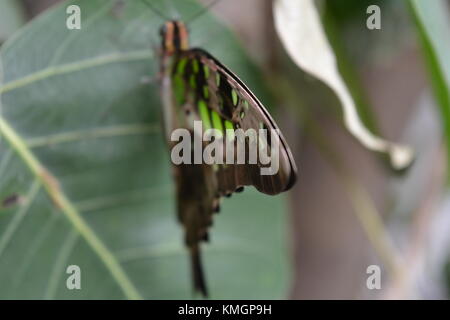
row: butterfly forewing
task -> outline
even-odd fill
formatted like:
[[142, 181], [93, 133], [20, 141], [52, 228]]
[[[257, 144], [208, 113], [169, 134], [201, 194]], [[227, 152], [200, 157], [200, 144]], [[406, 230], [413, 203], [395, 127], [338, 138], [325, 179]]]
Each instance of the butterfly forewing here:
[[175, 97], [186, 117], [186, 126], [192, 126], [192, 119], [203, 121], [203, 129], [213, 128], [223, 132], [223, 139], [231, 138], [226, 133], [226, 129], [241, 129], [245, 132], [249, 129], [265, 129], [268, 135], [255, 137], [270, 149], [271, 135], [272, 129], [279, 139], [279, 171], [272, 175], [261, 175], [261, 164], [229, 164], [216, 166], [216, 174], [218, 181], [218, 195], [226, 195], [231, 193], [243, 186], [253, 185], [260, 191], [267, 194], [277, 194], [290, 188], [295, 181], [296, 169], [289, 149], [283, 136], [280, 132], [276, 124], [264, 107], [242, 81], [220, 62], [202, 49], [193, 49], [183, 53], [175, 65], [173, 72]]

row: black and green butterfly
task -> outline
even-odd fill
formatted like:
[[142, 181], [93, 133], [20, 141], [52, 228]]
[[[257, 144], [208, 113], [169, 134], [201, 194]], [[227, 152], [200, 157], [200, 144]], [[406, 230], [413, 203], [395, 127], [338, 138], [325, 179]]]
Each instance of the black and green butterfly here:
[[[185, 128], [194, 135], [193, 120], [202, 121], [205, 129], [211, 127], [224, 132], [225, 129], [276, 129], [280, 140], [279, 157], [279, 172], [273, 175], [261, 175], [259, 164], [231, 164], [224, 165], [190, 164], [173, 165], [173, 174], [176, 185], [177, 208], [179, 221], [185, 228], [185, 241], [191, 255], [194, 289], [207, 296], [207, 289], [201, 265], [200, 250], [200, 242], [208, 240], [208, 229], [212, 224], [213, 213], [218, 212], [221, 197], [242, 191], [244, 186], [252, 185], [262, 192], [270, 195], [274, 195], [290, 189], [296, 181], [296, 166], [290, 150], [285, 140], [271, 116], [257, 98], [239, 78], [220, 62], [202, 49], [189, 47], [187, 27], [180, 21], [167, 21], [161, 29], [162, 44], [160, 72], [161, 100], [162, 98], [165, 134], [170, 148], [174, 148], [174, 143], [169, 140], [174, 129]], [[271, 140], [267, 139], [266, 143], [270, 146]]]

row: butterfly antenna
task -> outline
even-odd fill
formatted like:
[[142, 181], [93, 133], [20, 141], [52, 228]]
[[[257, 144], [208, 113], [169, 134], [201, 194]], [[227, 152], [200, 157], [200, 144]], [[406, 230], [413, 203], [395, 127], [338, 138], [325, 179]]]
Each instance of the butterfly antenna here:
[[149, 2], [145, 0], [140, 0], [149, 7], [154, 13], [162, 18], [167, 21], [168, 20], [172, 20], [168, 18], [164, 13], [154, 6]]
[[193, 16], [187, 20], [186, 19], [186, 24], [188, 24], [197, 18], [202, 15], [219, 2], [221, 0], [215, 0], [203, 8], [197, 13]]

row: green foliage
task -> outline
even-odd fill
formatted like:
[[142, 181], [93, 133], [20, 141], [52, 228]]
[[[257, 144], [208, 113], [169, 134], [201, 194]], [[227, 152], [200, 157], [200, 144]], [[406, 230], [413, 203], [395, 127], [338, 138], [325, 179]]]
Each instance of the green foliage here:
[[[160, 130], [159, 116], [161, 107], [156, 83], [158, 60], [150, 45], [159, 43], [158, 30], [162, 21], [139, 1], [127, 1], [122, 7], [118, 1], [83, 0], [75, 2], [82, 8], [82, 29], [70, 31], [65, 27], [67, 2], [48, 11], [22, 29], [1, 48], [0, 117], [0, 202], [14, 194], [20, 200], [14, 205], [0, 207], [0, 298], [122, 299], [127, 298], [171, 299], [192, 297], [188, 259], [183, 246], [182, 231], [175, 218], [173, 188], [170, 171], [170, 162]], [[286, 218], [283, 197], [268, 197], [251, 189], [223, 202], [221, 215], [215, 217], [210, 244], [206, 246], [204, 261], [212, 298], [283, 298], [287, 291], [288, 267], [285, 243]], [[236, 71], [258, 95], [263, 91], [258, 73], [230, 32], [209, 15], [205, 15], [191, 24], [192, 44], [202, 46]], [[70, 291], [66, 287], [66, 267], [73, 264], [81, 267], [82, 289]], [[177, 1], [177, 9], [184, 18], [193, 16], [200, 8], [195, 1]]]

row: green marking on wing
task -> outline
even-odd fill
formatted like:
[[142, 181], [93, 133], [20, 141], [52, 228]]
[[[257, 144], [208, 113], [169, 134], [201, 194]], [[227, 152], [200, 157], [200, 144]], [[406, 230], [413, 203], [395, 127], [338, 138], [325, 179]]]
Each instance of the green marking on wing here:
[[187, 58], [183, 58], [180, 60], [179, 61], [177, 69], [177, 73], [180, 75], [183, 75], [185, 73], [186, 65], [188, 61], [188, 59]]
[[218, 88], [220, 86], [221, 78], [219, 73], [216, 73], [216, 84]]
[[208, 86], [204, 85], [206, 86], [203, 86], [203, 94], [206, 99], [210, 98], [209, 97], [209, 90]]
[[184, 81], [180, 75], [175, 75], [173, 78], [173, 90], [176, 101], [177, 104], [180, 105], [184, 104], [185, 92], [185, 86]]
[[244, 107], [247, 111], [249, 108], [249, 104], [247, 100], [244, 100]]
[[210, 68], [206, 65], [203, 66], [205, 78], [208, 79], [210, 74], [209, 69]]
[[232, 89], [231, 91], [233, 104], [234, 105], [236, 106], [238, 103], [238, 96], [236, 90]]
[[197, 83], [195, 77], [194, 73], [193, 75], [192, 73], [189, 79], [189, 82], [192, 89], [196, 89], [197, 87]]
[[193, 71], [194, 73], [198, 73], [199, 71], [199, 65], [198, 61], [194, 59], [195, 60], [192, 60]]
[[206, 101], [200, 100], [198, 103], [200, 117], [203, 123], [203, 129], [206, 130], [210, 129], [212, 128], [209, 114], [209, 110], [205, 102]]
[[212, 111], [212, 117], [213, 127], [221, 132], [221, 136], [223, 136], [224, 132], [224, 130], [221, 117], [220, 116], [216, 111]]

